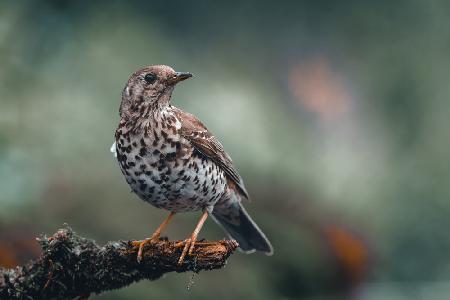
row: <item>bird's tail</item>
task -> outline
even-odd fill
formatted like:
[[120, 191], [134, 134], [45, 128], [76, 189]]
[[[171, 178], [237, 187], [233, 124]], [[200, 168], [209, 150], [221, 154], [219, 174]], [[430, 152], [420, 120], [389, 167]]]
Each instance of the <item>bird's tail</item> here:
[[[245, 209], [239, 201], [231, 201], [236, 199], [231, 199], [223, 203], [216, 204], [212, 213], [212, 217], [218, 224], [222, 226], [229, 236], [237, 241], [241, 250], [247, 253], [251, 253], [255, 251], [261, 251], [268, 255], [273, 255], [273, 249], [269, 241], [265, 235], [247, 213]], [[232, 195], [236, 197], [238, 195]]]

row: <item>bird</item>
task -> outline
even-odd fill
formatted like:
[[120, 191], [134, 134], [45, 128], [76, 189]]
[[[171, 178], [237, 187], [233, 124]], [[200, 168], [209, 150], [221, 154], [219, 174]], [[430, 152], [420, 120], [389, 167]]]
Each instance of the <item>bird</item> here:
[[249, 196], [242, 179], [229, 156], [219, 141], [197, 117], [176, 107], [171, 104], [172, 93], [177, 84], [193, 76], [190, 72], [177, 72], [167, 65], [154, 65], [141, 68], [132, 74], [122, 92], [122, 98], [119, 110], [120, 120], [115, 133], [115, 142], [111, 149], [118, 161], [120, 169], [131, 189], [140, 199], [162, 209], [169, 211], [168, 216], [150, 237], [135, 243], [139, 248], [137, 256], [138, 261], [142, 260], [144, 246], [149, 243], [157, 242], [175, 214], [187, 212], [202, 212], [201, 217], [191, 235], [177, 246], [184, 247], [177, 264], [182, 265], [186, 255], [192, 255], [200, 231], [209, 216], [221, 226], [227, 234], [239, 244], [239, 249], [246, 253], [259, 251], [269, 255], [273, 254], [273, 248], [266, 236], [248, 214], [241, 202]]

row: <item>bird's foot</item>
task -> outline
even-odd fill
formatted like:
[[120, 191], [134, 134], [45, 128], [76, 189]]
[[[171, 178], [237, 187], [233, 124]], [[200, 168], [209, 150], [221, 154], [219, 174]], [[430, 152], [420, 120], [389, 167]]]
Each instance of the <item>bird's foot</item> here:
[[178, 266], [180, 266], [182, 265], [187, 254], [192, 256], [194, 248], [196, 242], [195, 239], [189, 238], [185, 240], [176, 244], [175, 247], [179, 248], [184, 246], [182, 253], [178, 261]]
[[197, 238], [200, 231], [209, 213], [205, 210], [202, 215], [202, 216], [199, 221], [191, 236], [182, 242], [177, 244], [176, 246], [180, 246], [184, 244], [184, 247], [181, 255], [178, 261], [178, 266], [182, 266], [186, 254], [192, 255]]
[[133, 241], [131, 242], [133, 247], [136, 248], [138, 248], [137, 261], [140, 263], [142, 261], [143, 255], [143, 250], [145, 245], [152, 243], [157, 243], [159, 240], [159, 236], [153, 236], [150, 238], [148, 238], [142, 241]]

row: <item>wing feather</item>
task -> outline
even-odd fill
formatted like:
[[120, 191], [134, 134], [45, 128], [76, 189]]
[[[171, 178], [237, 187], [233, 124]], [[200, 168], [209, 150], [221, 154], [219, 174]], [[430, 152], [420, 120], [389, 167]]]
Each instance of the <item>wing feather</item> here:
[[181, 132], [182, 136], [191, 142], [191, 143], [195, 149], [216, 163], [225, 173], [228, 179], [232, 181], [245, 198], [249, 198], [242, 179], [234, 166], [231, 158], [225, 151], [222, 145], [218, 140], [206, 127], [206, 126], [193, 115], [185, 112], [177, 108], [172, 106], [176, 114], [178, 119], [182, 123]]

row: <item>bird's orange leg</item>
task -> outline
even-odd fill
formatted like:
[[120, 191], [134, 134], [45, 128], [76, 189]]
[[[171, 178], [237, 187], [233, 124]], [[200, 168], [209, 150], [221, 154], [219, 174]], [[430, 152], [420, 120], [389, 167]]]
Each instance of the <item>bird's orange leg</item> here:
[[132, 242], [134, 246], [139, 246], [138, 254], [137, 259], [139, 263], [142, 259], [143, 251], [144, 246], [149, 243], [154, 242], [156, 242], [159, 238], [161, 234], [170, 222], [173, 217], [175, 213], [174, 212], [170, 212], [170, 213], [167, 217], [160, 225], [152, 235], [151, 237], [141, 241]]
[[191, 237], [187, 239], [183, 242], [184, 244], [184, 248], [182, 253], [178, 261], [178, 265], [182, 265], [183, 262], [186, 255], [187, 254], [192, 255], [195, 243], [197, 239], [198, 235], [204, 224], [208, 216], [208, 212], [204, 211], [196, 227], [191, 235]]

